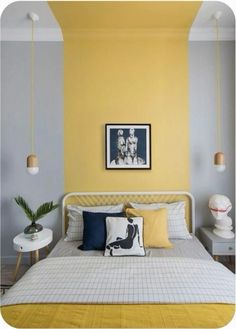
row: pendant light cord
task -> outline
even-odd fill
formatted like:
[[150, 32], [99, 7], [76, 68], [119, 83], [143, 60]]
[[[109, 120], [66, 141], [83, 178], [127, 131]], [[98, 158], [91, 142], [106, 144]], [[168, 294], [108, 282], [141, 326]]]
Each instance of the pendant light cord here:
[[219, 151], [223, 150], [220, 148], [222, 147], [221, 142], [221, 56], [220, 49], [219, 32], [219, 28], [218, 19], [215, 19], [216, 25], [216, 38], [217, 36], [216, 43], [216, 90], [217, 94], [216, 101], [216, 108], [217, 116], [216, 114], [217, 126], [217, 147], [218, 151]]
[[34, 38], [34, 20], [32, 19], [31, 47], [31, 73], [30, 92], [30, 96], [31, 94], [30, 101], [30, 113], [31, 141], [31, 154], [34, 154], [35, 148], [34, 129], [35, 131], [35, 109], [34, 102], [35, 78], [35, 73], [34, 69], [35, 65], [35, 57]]

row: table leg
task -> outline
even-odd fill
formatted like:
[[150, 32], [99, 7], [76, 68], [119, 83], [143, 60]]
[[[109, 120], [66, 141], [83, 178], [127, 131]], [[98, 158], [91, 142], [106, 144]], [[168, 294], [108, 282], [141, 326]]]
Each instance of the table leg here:
[[215, 261], [219, 261], [219, 256], [218, 255], [214, 255], [213, 257]]
[[16, 279], [16, 278], [19, 268], [22, 256], [22, 253], [20, 252], [18, 252], [16, 265], [15, 270], [13, 276], [13, 281], [17, 280]]
[[51, 253], [50, 252], [50, 249], [48, 245], [45, 247], [47, 254]]
[[32, 267], [33, 263], [33, 252], [31, 250], [30, 255], [30, 264]]
[[36, 264], [39, 260], [39, 250], [36, 250], [35, 253], [35, 262]]

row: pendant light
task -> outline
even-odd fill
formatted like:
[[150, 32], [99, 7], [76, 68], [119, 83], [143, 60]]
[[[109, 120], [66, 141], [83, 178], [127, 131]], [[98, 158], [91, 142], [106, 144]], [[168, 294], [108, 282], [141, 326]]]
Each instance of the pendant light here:
[[36, 175], [39, 172], [38, 159], [35, 153], [35, 109], [34, 102], [35, 80], [35, 74], [34, 70], [35, 62], [35, 54], [34, 33], [34, 26], [35, 22], [39, 20], [39, 16], [35, 13], [31, 12], [32, 13], [28, 13], [28, 17], [31, 21], [32, 23], [31, 36], [31, 56], [30, 81], [30, 121], [31, 149], [31, 153], [27, 158], [27, 169], [28, 173], [32, 175]]
[[216, 95], [216, 107], [217, 129], [217, 147], [219, 151], [214, 155], [214, 163], [215, 169], [219, 172], [223, 172], [225, 169], [225, 158], [224, 154], [221, 150], [222, 145], [221, 144], [222, 137], [221, 134], [221, 80], [221, 68], [220, 61], [221, 63], [220, 51], [219, 30], [219, 20], [222, 14], [219, 10], [213, 15], [214, 21], [215, 19], [216, 35]]

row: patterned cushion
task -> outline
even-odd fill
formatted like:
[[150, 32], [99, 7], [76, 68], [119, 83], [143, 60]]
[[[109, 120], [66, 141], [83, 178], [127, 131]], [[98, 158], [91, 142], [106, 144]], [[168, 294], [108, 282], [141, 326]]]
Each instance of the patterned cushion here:
[[79, 241], [83, 240], [83, 231], [84, 227], [83, 223], [83, 219], [82, 215], [83, 211], [96, 212], [117, 213], [122, 212], [124, 205], [122, 204], [118, 204], [116, 205], [109, 205], [95, 206], [87, 207], [89, 206], [73, 205], [67, 205], [68, 217], [69, 218], [68, 227], [66, 234], [65, 241], [73, 241], [77, 240]]
[[148, 204], [136, 203], [130, 202], [130, 204], [133, 208], [137, 209], [156, 210], [162, 208], [167, 208], [168, 212], [168, 228], [169, 238], [174, 239], [192, 239], [192, 237], [188, 231], [185, 219], [185, 204], [184, 200], [179, 202], [171, 203], [152, 203]]
[[104, 256], [145, 256], [145, 251], [143, 243], [143, 217], [132, 217], [128, 218], [124, 217], [116, 218], [111, 217], [107, 217], [106, 220], [107, 236], [106, 243], [106, 247], [105, 251]]

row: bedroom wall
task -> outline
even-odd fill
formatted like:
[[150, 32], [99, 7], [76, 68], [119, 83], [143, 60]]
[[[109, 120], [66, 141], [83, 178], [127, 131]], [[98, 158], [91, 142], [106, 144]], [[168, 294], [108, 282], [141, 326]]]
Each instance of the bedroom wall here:
[[[36, 150], [39, 160], [40, 170], [38, 175], [32, 176], [26, 172], [26, 158], [30, 151], [30, 58], [30, 42], [1, 42], [1, 52], [2, 124], [1, 137], [2, 141], [1, 156], [1, 246], [2, 262], [15, 263], [16, 253], [13, 249], [12, 241], [15, 235], [19, 234], [29, 223], [23, 212], [15, 203], [13, 198], [18, 195], [22, 195], [34, 209], [44, 202], [49, 201], [59, 202], [64, 192], [63, 171], [63, 73], [63, 42], [36, 42], [36, 64], [35, 101], [36, 106], [35, 110], [36, 122], [35, 132], [36, 138]], [[53, 229], [55, 243], [61, 235], [61, 223], [59, 209], [40, 220], [42, 225]], [[30, 255], [26, 254], [27, 262]]]
[[209, 211], [208, 206], [208, 201], [210, 196], [217, 193], [227, 195], [233, 204], [233, 208], [230, 214], [235, 224], [235, 188], [234, 184], [235, 180], [235, 75], [235, 43], [232, 41], [227, 41], [221, 42], [222, 102], [222, 144], [226, 159], [226, 168], [225, 172], [221, 173], [216, 172], [213, 165], [213, 156], [216, 151], [216, 98], [215, 87], [216, 83], [215, 66], [215, 42], [211, 41], [195, 42], [189, 42], [189, 63], [190, 85], [190, 189], [196, 199], [196, 222], [197, 228], [201, 226], [209, 226], [214, 224], [214, 220]]
[[[187, 51], [188, 47], [187, 34], [153, 35], [147, 33], [133, 36], [128, 33], [123, 35], [91, 33], [82, 33], [78, 31], [74, 36], [64, 34], [65, 74], [65, 107], [64, 111], [65, 137], [64, 155], [65, 175], [65, 192], [74, 191], [108, 191], [169, 190], [189, 190], [189, 165], [188, 86], [188, 62]], [[152, 123], [152, 170], [138, 171], [113, 171], [105, 170], [105, 150], [104, 127], [106, 123]]]
[[[49, 4], [62, 29], [64, 40], [64, 62], [65, 104], [64, 113], [65, 137], [64, 142], [65, 191], [108, 191], [169, 190], [189, 190], [189, 137], [188, 84], [188, 31], [202, 2], [181, 2], [171, 3], [167, 2], [139, 3], [111, 3], [93, 4], [75, 2], [69, 6], [66, 2], [53, 2]], [[152, 170], [105, 170], [105, 127], [105, 123], [152, 123]]]
[[[222, 121], [227, 168], [223, 174], [216, 173], [212, 167], [212, 157], [215, 151], [214, 144], [215, 125], [214, 86], [215, 79], [213, 64], [213, 42], [188, 42], [188, 34], [152, 34], [144, 31], [140, 34], [116, 33], [101, 33], [72, 31], [72, 35], [64, 33], [65, 42], [40, 42], [35, 45], [38, 61], [36, 93], [38, 108], [36, 108], [36, 148], [40, 163], [40, 174], [33, 177], [26, 173], [25, 162], [29, 149], [29, 44], [25, 42], [2, 42], [2, 166], [1, 170], [2, 186], [2, 213], [1, 232], [3, 262], [15, 262], [15, 253], [12, 247], [12, 238], [24, 229], [28, 222], [14, 202], [13, 197], [20, 194], [26, 198], [32, 207], [36, 207], [39, 203], [50, 200], [59, 201], [64, 193], [72, 191], [124, 190], [190, 190], [196, 197], [197, 212], [196, 227], [213, 223], [207, 207], [209, 196], [215, 193], [224, 193], [234, 202], [234, 46], [233, 42], [223, 42], [223, 89], [224, 117]], [[104, 124], [117, 123], [152, 123], [152, 170], [105, 171]], [[54, 245], [61, 235], [61, 223], [59, 209], [42, 220], [42, 224], [54, 230]]]

